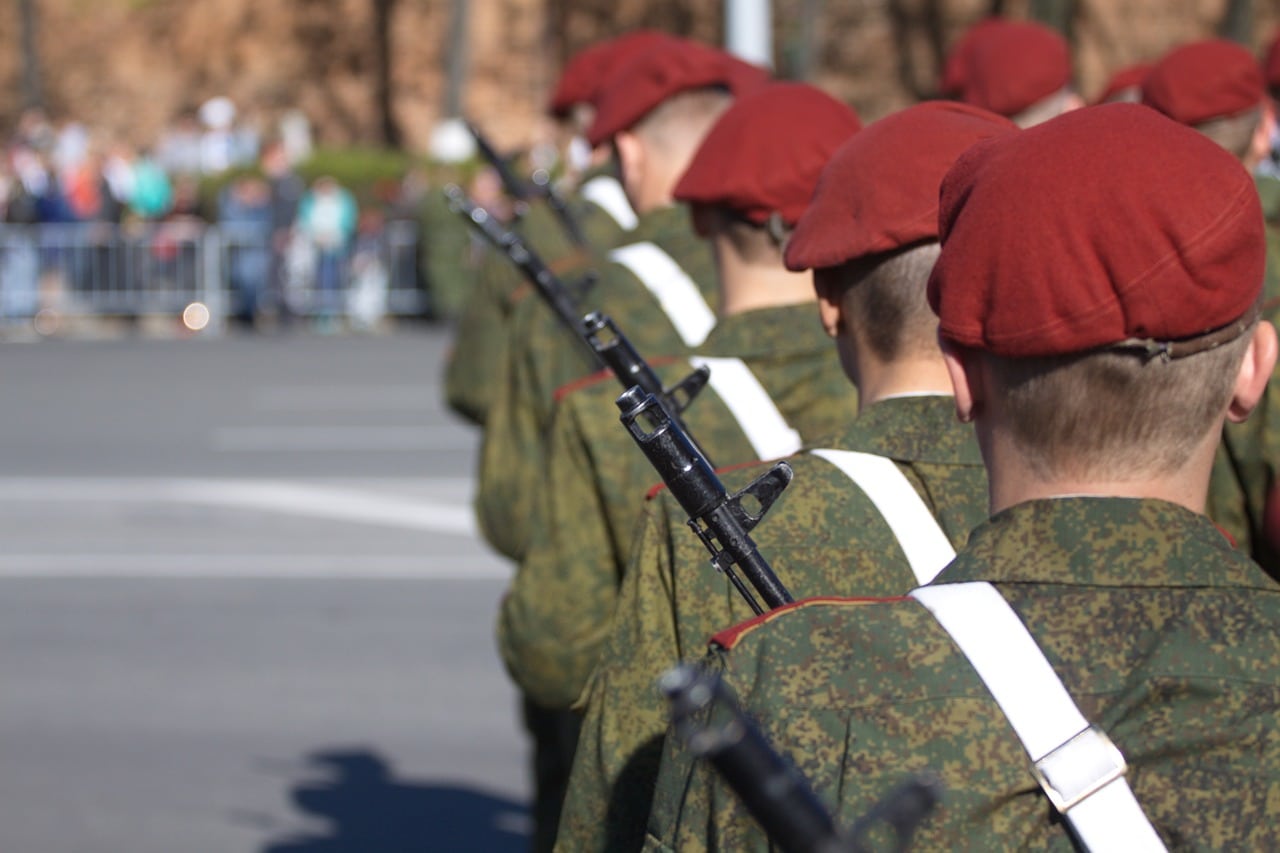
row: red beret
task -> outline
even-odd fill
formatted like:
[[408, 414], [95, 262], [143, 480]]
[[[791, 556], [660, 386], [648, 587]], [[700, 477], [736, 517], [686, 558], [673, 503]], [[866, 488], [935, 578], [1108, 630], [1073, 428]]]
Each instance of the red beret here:
[[979, 42], [987, 30], [1001, 26], [1005, 20], [997, 17], [991, 17], [979, 21], [967, 29], [951, 48], [943, 67], [939, 90], [945, 97], [958, 99], [962, 97], [968, 79], [969, 67], [975, 45]]
[[972, 47], [962, 99], [966, 102], [1005, 116], [1013, 116], [1061, 90], [1071, 83], [1071, 62], [1067, 42], [1055, 31], [1042, 25], [1028, 22], [1000, 21], [984, 29]]
[[762, 224], [776, 211], [787, 225], [797, 223], [812, 197], [819, 175], [833, 153], [862, 126], [853, 109], [813, 86], [800, 83], [776, 83], [739, 99], [722, 115], [706, 137], [672, 193], [677, 200], [726, 206], [755, 224]]
[[926, 240], [938, 239], [938, 192], [943, 176], [961, 153], [982, 139], [1018, 130], [1010, 120], [966, 104], [938, 101], [916, 105], [875, 122], [844, 143], [823, 171], [814, 197], [787, 245], [786, 264], [791, 270], [832, 267], [860, 257], [893, 251]]
[[1267, 86], [1273, 89], [1280, 89], [1280, 36], [1276, 36], [1270, 43], [1263, 64], [1263, 70]]
[[1115, 72], [1095, 100], [1095, 104], [1107, 103], [1128, 90], [1140, 90], [1143, 82], [1153, 66], [1149, 61], [1124, 67]]
[[1200, 335], [1240, 319], [1256, 302], [1263, 282], [1265, 242], [1259, 197], [1249, 174], [1235, 158], [1204, 136], [1137, 104], [1109, 104], [1069, 113], [1037, 127], [980, 142], [963, 154], [943, 180], [940, 203], [941, 253], [929, 281], [928, 300], [940, 319], [940, 335], [954, 342], [1005, 357], [1036, 357], [1078, 353], [1133, 338], [1171, 341]]
[[564, 117], [578, 104], [593, 102], [601, 84], [618, 65], [672, 37], [668, 34], [652, 30], [638, 30], [588, 46], [572, 57], [563, 70], [549, 105], [549, 111], [553, 116]]
[[684, 91], [721, 86], [734, 93], [744, 92], [759, 85], [768, 73], [712, 47], [697, 42], [672, 37], [616, 66], [602, 83], [596, 98], [597, 113], [586, 137], [593, 146], [603, 144], [616, 134], [633, 126], [664, 101]]
[[1215, 39], [1187, 44], [1171, 51], [1155, 64], [1143, 83], [1142, 103], [1181, 123], [1194, 126], [1214, 119], [1233, 116], [1259, 106], [1266, 96], [1262, 70], [1252, 54], [1245, 48], [1230, 41]]

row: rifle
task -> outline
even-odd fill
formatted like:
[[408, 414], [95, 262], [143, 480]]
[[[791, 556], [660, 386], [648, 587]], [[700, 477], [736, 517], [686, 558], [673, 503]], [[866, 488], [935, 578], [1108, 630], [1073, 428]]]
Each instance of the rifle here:
[[[707, 383], [711, 371], [703, 364], [671, 388], [666, 388], [651, 366], [638, 352], [609, 316], [599, 312], [593, 312], [582, 319], [583, 334], [597, 355], [609, 368], [625, 389], [635, 386], [654, 397], [671, 419], [685, 434], [690, 432], [680, 416]], [[711, 464], [708, 455], [689, 435], [698, 453]]]
[[[503, 253], [517, 266], [561, 323], [578, 339], [585, 342], [580, 329], [581, 310], [578, 299], [562, 281], [552, 272], [535, 252], [526, 245], [519, 235], [503, 226], [483, 208], [475, 204], [459, 186], [450, 183], [444, 190], [451, 210], [463, 216], [494, 248]], [[588, 346], [590, 359], [599, 366], [604, 366], [603, 361]]]
[[[834, 819], [796, 768], [775, 750], [718, 675], [685, 663], [665, 673], [658, 684], [670, 701], [673, 728], [695, 756], [709, 760], [743, 802], [765, 833], [787, 853], [863, 853], [869, 850], [868, 833], [882, 823], [892, 829], [895, 850], [906, 851], [914, 831], [942, 797], [939, 784], [927, 775], [911, 778], [884, 797], [846, 833], [836, 827]], [[714, 727], [698, 721], [710, 715], [713, 704], [725, 721]]]
[[[780, 462], [731, 497], [706, 459], [696, 448], [688, 435], [653, 396], [637, 386], [630, 388], [617, 399], [621, 421], [689, 517], [688, 524], [710, 552], [712, 565], [726, 576], [756, 614], [764, 613], [764, 609], [734, 570], [737, 565], [771, 610], [794, 600], [762, 555], [749, 535], [792, 479], [794, 470], [785, 462]], [[750, 498], [759, 509], [753, 513], [744, 508], [744, 498]], [[649, 432], [639, 422], [641, 418], [649, 423]]]
[[469, 121], [464, 121], [464, 125], [474, 140], [481, 155], [495, 170], [506, 192], [514, 201], [528, 203], [533, 197], [540, 197], [547, 203], [574, 245], [584, 248], [587, 244], [579, 224], [573, 216], [563, 198], [555, 189], [546, 170], [536, 170], [530, 182], [521, 181], [513, 172], [508, 160], [500, 155], [480, 130]]

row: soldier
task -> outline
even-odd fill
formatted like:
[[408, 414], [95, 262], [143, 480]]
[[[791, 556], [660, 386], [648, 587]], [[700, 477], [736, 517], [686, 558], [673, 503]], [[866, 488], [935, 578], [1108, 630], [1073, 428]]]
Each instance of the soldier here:
[[[1201, 512], [1222, 421], [1243, 418], [1260, 397], [1276, 358], [1276, 329], [1256, 317], [1265, 254], [1261, 214], [1249, 175], [1215, 144], [1144, 107], [1117, 103], [1074, 112], [1033, 129], [980, 142], [960, 157], [942, 183], [940, 209], [941, 251], [928, 288], [961, 419], [973, 421], [990, 479], [991, 518], [935, 580], [904, 599], [802, 602], [719, 635], [707, 664], [723, 672], [765, 731], [838, 810], [845, 825], [906, 775], [930, 769], [941, 777], [945, 804], [915, 837], [921, 849], [1067, 849], [1073, 833], [1086, 849], [1158, 849], [1159, 845], [1272, 850], [1280, 840], [1271, 812], [1280, 782], [1280, 587], [1230, 544]], [[649, 824], [651, 850], [764, 850], [766, 841], [716, 779], [669, 739]]]
[[[1238, 158], [1252, 172], [1267, 157], [1274, 122], [1261, 68], [1247, 49], [1226, 40], [1205, 40], [1178, 47], [1158, 61], [1143, 81], [1142, 102], [1178, 122], [1194, 128]], [[1227, 423], [1214, 468], [1207, 507], [1208, 514], [1245, 550], [1274, 576], [1280, 577], [1280, 554], [1272, 540], [1280, 531], [1267, 528], [1265, 508], [1275, 482], [1276, 460], [1280, 458], [1280, 436], [1275, 434], [1280, 417], [1280, 389], [1269, 389], [1255, 416], [1243, 423]], [[1271, 223], [1267, 229], [1267, 268], [1264, 288], [1263, 317], [1274, 323], [1280, 315], [1280, 228]], [[1280, 195], [1274, 178], [1256, 178], [1266, 220], [1274, 220], [1280, 212]]]
[[[732, 85], [744, 89], [760, 84], [768, 74], [756, 68], [755, 84], [741, 81], [743, 63], [711, 47], [673, 37], [622, 64], [601, 87], [588, 140], [593, 146], [612, 145], [628, 201], [640, 218], [626, 245], [611, 250], [594, 286], [584, 296], [584, 311], [597, 308], [628, 319], [636, 344], [644, 351], [682, 352], [702, 341], [715, 321], [706, 299], [714, 286], [711, 254], [693, 232], [686, 212], [674, 204], [670, 192], [710, 127], [733, 100]], [[528, 298], [521, 301], [509, 326], [507, 359], [499, 376], [483, 442], [476, 507], [482, 532], [498, 551], [516, 560], [523, 559], [542, 468], [543, 444], [556, 388], [590, 371], [578, 345], [545, 307]]]
[[[821, 331], [810, 274], [788, 272], [783, 261], [783, 242], [810, 200], [820, 172], [832, 153], [861, 126], [853, 110], [810, 85], [779, 83], [737, 101], [712, 129], [674, 191], [675, 198], [691, 205], [695, 223], [712, 248], [719, 276], [718, 321], [691, 362], [665, 368], [668, 376], [692, 372], [694, 363], [710, 366], [709, 389], [684, 413], [691, 430], [714, 457], [738, 463], [785, 455], [845, 424], [855, 413], [856, 399]], [[567, 708], [581, 695], [607, 634], [637, 512], [654, 477], [651, 466], [617, 421], [618, 384], [610, 376], [571, 386], [560, 393], [548, 446], [546, 484], [538, 504], [530, 548], [501, 607], [498, 631], [503, 657], [516, 680], [543, 705]], [[622, 317], [624, 335], [632, 324]]]
[[[823, 323], [859, 393], [859, 415], [815, 450], [789, 458], [796, 477], [752, 535], [792, 593], [816, 595], [893, 595], [907, 592], [940, 568], [986, 516], [986, 476], [972, 428], [955, 420], [951, 388], [937, 343], [937, 322], [925, 300], [925, 288], [937, 251], [937, 195], [943, 174], [959, 154], [977, 140], [1017, 130], [1008, 120], [963, 104], [936, 102], [913, 107], [872, 124], [845, 143], [824, 169], [817, 191], [788, 244], [785, 260], [791, 269], [813, 269]], [[724, 577], [708, 566], [706, 550], [684, 525], [686, 514], [667, 492], [655, 493], [646, 506], [619, 595], [611, 636], [592, 679], [558, 845], [573, 850], [635, 848], [641, 842], [665, 723], [665, 706], [654, 687], [655, 676], [678, 660], [699, 656], [709, 637], [751, 614]], [[904, 539], [899, 519], [878, 509], [915, 492], [914, 507], [933, 516], [945, 535], [922, 548], [924, 531], [911, 524]], [[724, 475], [727, 483], [743, 486], [770, 466], [757, 464]]]
[[1070, 51], [1066, 41], [1055, 31], [1037, 23], [1013, 21], [996, 18], [980, 22], [971, 38], [960, 40], [957, 61], [948, 64], [951, 85], [960, 84], [960, 100], [1010, 118], [1020, 127], [1029, 127], [1084, 105], [1073, 87]]
[[[588, 140], [593, 146], [612, 145], [627, 200], [639, 218], [627, 245], [611, 250], [594, 286], [584, 295], [583, 303], [628, 319], [636, 344], [644, 350], [678, 352], [703, 340], [715, 321], [704, 295], [712, 290], [713, 273], [710, 253], [693, 232], [686, 212], [674, 205], [670, 192], [708, 130], [733, 99], [733, 92], [761, 84], [768, 74], [710, 47], [670, 36], [619, 64], [600, 87]], [[529, 294], [518, 302], [507, 331], [507, 356], [497, 380], [482, 445], [477, 510], [484, 535], [497, 550], [517, 560], [523, 559], [534, 505], [543, 498], [543, 443], [555, 388], [590, 370], [579, 343], [566, 333], [553, 313]], [[535, 788], [535, 849], [550, 848], [571, 762], [579, 718], [563, 710], [546, 708], [524, 695], [523, 718], [534, 739]]]
[[[489, 251], [481, 263], [459, 321], [446, 366], [445, 383], [446, 399], [451, 409], [483, 427], [506, 355], [509, 322], [517, 302], [531, 295], [519, 271], [500, 253]], [[586, 175], [570, 201], [571, 212], [582, 228], [586, 245], [574, 245], [547, 204], [530, 205], [517, 226], [523, 237], [555, 271], [565, 271], [603, 260], [604, 253], [620, 243], [637, 223], [618, 181], [600, 164]], [[548, 105], [551, 116], [570, 123], [577, 133], [584, 131], [594, 116], [594, 102], [602, 79], [614, 67], [671, 37], [654, 31], [641, 30], [596, 44], [575, 56], [566, 66]]]

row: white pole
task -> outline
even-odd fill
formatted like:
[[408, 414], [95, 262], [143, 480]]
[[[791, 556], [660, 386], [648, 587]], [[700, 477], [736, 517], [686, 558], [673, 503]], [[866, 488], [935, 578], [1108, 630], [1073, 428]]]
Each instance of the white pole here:
[[729, 52], [749, 62], [770, 68], [774, 68], [771, 17], [771, 4], [769, 0], [725, 0], [724, 8], [725, 18], [726, 47]]

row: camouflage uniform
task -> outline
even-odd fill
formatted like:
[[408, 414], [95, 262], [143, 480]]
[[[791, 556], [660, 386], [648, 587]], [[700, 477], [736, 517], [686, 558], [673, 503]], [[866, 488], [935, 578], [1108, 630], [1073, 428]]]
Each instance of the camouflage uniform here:
[[[502, 605], [498, 628], [499, 644], [508, 668], [522, 687], [544, 705], [567, 708], [581, 695], [607, 636], [636, 518], [646, 488], [656, 479], [650, 463], [619, 423], [614, 400], [622, 390], [611, 378], [576, 390], [560, 399], [548, 447], [546, 483], [535, 513], [535, 529], [528, 552]], [[710, 357], [737, 357], [746, 363], [791, 428], [810, 441], [839, 429], [856, 415], [856, 396], [820, 323], [815, 303], [744, 312], [721, 320], [698, 353]], [[761, 458], [742, 425], [714, 389], [716, 367], [712, 368], [712, 383], [684, 413], [690, 432], [718, 462], [742, 462]], [[676, 374], [688, 373], [694, 367], [683, 364]], [[769, 455], [785, 455], [787, 447]]]
[[[1280, 372], [1272, 378], [1261, 401], [1245, 423], [1226, 423], [1214, 465], [1206, 508], [1207, 514], [1247, 553], [1274, 577], [1280, 578], [1280, 558], [1263, 532], [1264, 512], [1267, 498], [1275, 478], [1276, 463], [1280, 453]], [[1257, 176], [1256, 180], [1266, 221], [1267, 262], [1263, 293], [1262, 319], [1275, 323], [1280, 320], [1280, 179]]]
[[[485, 253], [474, 278], [474, 288], [466, 299], [446, 364], [445, 383], [446, 400], [451, 409], [468, 420], [481, 425], [485, 422], [499, 372], [505, 356], [509, 322], [519, 291], [530, 288], [523, 275], [507, 256], [490, 248]], [[569, 207], [586, 239], [586, 247], [578, 247], [571, 242], [563, 226], [546, 203], [535, 203], [515, 227], [525, 241], [555, 273], [602, 261], [604, 251], [619, 244], [635, 221], [624, 218], [620, 223], [609, 210], [588, 199], [572, 198]], [[591, 178], [591, 182], [611, 182], [617, 186], [616, 179], [601, 175]]]
[[[581, 345], [534, 295], [527, 295], [518, 305], [510, 327], [508, 356], [498, 379], [482, 446], [476, 509], [482, 532], [493, 547], [513, 559], [522, 560], [528, 542], [533, 507], [542, 494], [543, 450], [556, 388], [595, 369]], [[599, 280], [583, 298], [584, 313], [596, 309], [607, 311], [623, 326], [641, 352], [685, 353], [690, 349], [650, 291], [629, 268], [612, 261], [601, 268]], [[667, 207], [644, 216], [631, 236], [635, 242], [614, 252], [649, 241], [660, 248], [681, 267], [706, 300], [714, 289], [713, 263], [708, 245], [695, 236], [685, 207]]]
[[[1280, 587], [1226, 541], [1205, 517], [1163, 501], [1114, 498], [1064, 498], [1026, 502], [1004, 511], [973, 532], [967, 547], [934, 583], [985, 581], [993, 583], [1023, 621], [1086, 718], [1107, 732], [1129, 761], [1128, 780], [1145, 812], [1168, 846], [1210, 849], [1277, 849], [1280, 826], [1273, 818], [1280, 789]], [[718, 637], [709, 664], [725, 674], [774, 744], [788, 754], [846, 827], [907, 775], [932, 770], [945, 786], [944, 802], [915, 838], [919, 849], [1074, 849], [1065, 828], [1037, 785], [1023, 747], [983, 683], [934, 618], [915, 600], [816, 601], [769, 615]], [[760, 831], [714, 773], [668, 739], [645, 844], [647, 850], [767, 850]]]
[[[684, 523], [686, 515], [669, 493], [661, 492], [648, 502], [622, 586], [611, 634], [587, 692], [586, 713], [558, 838], [561, 850], [634, 850], [641, 845], [666, 719], [666, 706], [655, 688], [656, 676], [677, 661], [702, 656], [709, 636], [752, 615], [728, 581], [708, 564], [706, 550]], [[752, 535], [784, 584], [796, 595], [897, 595], [918, 585], [898, 542], [874, 504], [843, 472], [821, 457], [804, 452], [789, 459], [796, 477]], [[872, 453], [894, 459], [934, 515], [954, 548], [963, 547], [970, 530], [987, 519], [987, 478], [972, 428], [956, 420], [953, 397], [935, 395], [886, 399], [867, 408], [843, 433], [821, 443], [824, 447]], [[724, 474], [728, 489], [739, 489], [771, 466], [762, 463]]]

